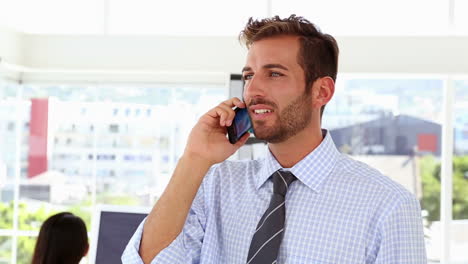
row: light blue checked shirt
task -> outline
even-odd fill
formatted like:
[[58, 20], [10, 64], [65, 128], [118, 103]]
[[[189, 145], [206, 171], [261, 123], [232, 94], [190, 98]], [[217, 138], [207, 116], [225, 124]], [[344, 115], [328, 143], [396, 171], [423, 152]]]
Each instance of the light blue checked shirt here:
[[[312, 152], [289, 170], [298, 178], [290, 187], [286, 196], [286, 214], [285, 231], [278, 258], [278, 263], [329, 264], [333, 263], [346, 264], [358, 263], [401, 264], [405, 263], [420, 264], [427, 264], [419, 202], [411, 193], [376, 170], [366, 165], [338, 152], [329, 133], [323, 131], [326, 135], [321, 144]], [[205, 177], [193, 203], [182, 232], [171, 244], [157, 255], [151, 263], [186, 263], [245, 264], [251, 240], [258, 222], [269, 205], [273, 187], [270, 176], [276, 171], [282, 168], [270, 152], [261, 160], [226, 161], [212, 167]], [[143, 227], [143, 222], [129, 242], [122, 256], [123, 263], [142, 263], [138, 253]]]

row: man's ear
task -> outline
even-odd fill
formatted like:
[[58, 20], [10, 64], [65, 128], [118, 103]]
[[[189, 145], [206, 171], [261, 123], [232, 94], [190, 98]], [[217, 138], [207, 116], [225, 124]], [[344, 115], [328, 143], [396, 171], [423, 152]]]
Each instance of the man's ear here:
[[322, 77], [316, 80], [316, 82], [312, 85], [315, 87], [312, 87], [313, 91], [312, 90], [313, 95], [314, 107], [319, 108], [328, 103], [332, 98], [334, 94], [335, 88], [335, 83], [334, 81], [331, 77], [327, 76], [326, 77]]

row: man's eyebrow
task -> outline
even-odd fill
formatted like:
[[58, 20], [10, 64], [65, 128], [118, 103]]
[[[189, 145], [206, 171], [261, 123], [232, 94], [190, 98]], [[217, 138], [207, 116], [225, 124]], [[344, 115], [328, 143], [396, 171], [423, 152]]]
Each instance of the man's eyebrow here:
[[280, 64], [267, 64], [262, 67], [268, 69], [274, 68], [277, 68], [282, 69], [288, 71], [288, 68]]
[[[268, 69], [277, 68], [282, 69], [287, 71], [290, 70], [286, 67], [280, 64], [267, 64], [263, 66], [263, 68]], [[242, 70], [242, 72], [249, 71], [253, 70], [252, 69], [251, 67], [247, 66], [245, 66]]]

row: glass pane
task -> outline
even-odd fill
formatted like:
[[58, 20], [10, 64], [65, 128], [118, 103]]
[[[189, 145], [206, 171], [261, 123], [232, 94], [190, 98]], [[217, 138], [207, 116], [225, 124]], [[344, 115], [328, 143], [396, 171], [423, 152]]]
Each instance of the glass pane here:
[[[288, 16], [292, 14], [303, 16], [312, 22], [317, 24], [324, 32], [334, 35], [421, 35], [447, 33], [448, 27], [448, 1], [434, 0], [414, 0], [410, 1], [402, 0], [385, 1], [365, 0], [344, 1], [340, 0], [323, 1], [315, 0], [311, 1], [301, 0], [292, 0], [288, 1], [272, 0], [273, 15]], [[417, 13], [417, 19], [414, 17]]]
[[94, 110], [88, 112], [99, 113], [93, 116], [96, 127], [95, 139], [96, 144], [95, 153], [89, 154], [88, 159], [96, 166], [97, 189], [97, 203], [112, 204], [140, 205], [149, 206], [153, 204], [155, 198], [160, 195], [167, 183], [178, 158], [182, 154], [188, 134], [199, 116], [211, 107], [225, 99], [225, 92], [223, 88], [217, 87], [161, 87], [115, 86], [101, 86], [99, 98], [111, 99], [113, 103], [96, 103]]
[[468, 256], [465, 251], [468, 247], [468, 79], [454, 81], [455, 92], [454, 117], [454, 122], [455, 134], [454, 138], [453, 177], [453, 221], [451, 227], [451, 258], [454, 263], [468, 263]]
[[262, 17], [266, 16], [266, 1], [253, 1], [243, 0], [224, 2], [226, 1], [207, 0], [191, 1], [187, 0], [167, 1], [162, 2], [149, 0], [113, 0], [109, 2], [109, 32], [112, 34], [150, 34], [173, 35], [230, 35], [237, 36], [244, 26], [250, 16], [258, 16]]
[[[41, 223], [50, 215], [62, 211], [70, 211], [83, 218], [90, 227], [91, 209], [91, 190], [94, 183], [90, 181], [90, 176], [77, 173], [76, 167], [85, 167], [79, 156], [80, 148], [75, 146], [77, 142], [85, 141], [84, 137], [76, 136], [78, 128], [82, 130], [82, 126], [67, 126], [71, 124], [78, 124], [86, 118], [83, 106], [94, 99], [94, 91], [90, 86], [52, 85], [24, 85], [23, 90], [23, 100], [27, 106], [23, 137], [23, 144], [27, 146], [21, 149], [22, 166], [21, 171], [20, 198], [20, 215], [18, 220], [20, 230], [39, 230]], [[63, 136], [62, 130], [66, 130], [70, 137]], [[70, 110], [69, 104], [78, 106]], [[70, 146], [63, 149], [62, 145]]]
[[[443, 81], [435, 79], [376, 79], [354, 78], [350, 77], [338, 82], [334, 97], [326, 106], [323, 119], [324, 127], [329, 129], [335, 143], [341, 152], [352, 155], [354, 159], [362, 161], [375, 168], [402, 185], [420, 200], [425, 218], [426, 233], [430, 236], [432, 223], [439, 221], [440, 199], [440, 183], [439, 179], [441, 147], [441, 118]], [[429, 236], [427, 243], [427, 249], [430, 259], [438, 259], [438, 237]]]
[[36, 85], [28, 84], [23, 86], [23, 99], [42, 98], [46, 99], [50, 97], [60, 100], [65, 101], [76, 101], [85, 102], [92, 101], [97, 97], [97, 92], [95, 86], [83, 85], [64, 85], [60, 84], [40, 85]]
[[36, 237], [32, 237], [20, 236], [17, 241], [17, 264], [29, 264], [31, 263], [34, 250], [36, 241]]
[[20, 187], [21, 208], [28, 217], [20, 221], [20, 229], [37, 230], [45, 216], [60, 211], [69, 210], [84, 218], [89, 226], [91, 204], [96, 193], [95, 203], [127, 205], [152, 205], [156, 197], [161, 193], [168, 181], [178, 157], [182, 154], [188, 134], [200, 115], [226, 98], [226, 92], [223, 88], [215, 86], [161, 86], [103, 85], [94, 87], [62, 85], [25, 85], [24, 95], [28, 108], [26, 139], [28, 147], [24, 152], [25, 166], [22, 175], [23, 183]]
[[13, 210], [14, 206], [13, 201], [13, 193], [14, 189], [12, 184], [9, 184], [5, 185], [4, 183], [4, 186], [0, 188], [1, 195], [2, 195], [0, 203], [0, 229], [12, 229], [13, 227]]
[[11, 100], [15, 98], [17, 94], [18, 85], [16, 84], [3, 79], [1, 75], [0, 76], [0, 99], [5, 100]]
[[9, 264], [11, 263], [12, 245], [11, 246], [12, 241], [11, 237], [1, 236], [0, 237], [0, 264]]

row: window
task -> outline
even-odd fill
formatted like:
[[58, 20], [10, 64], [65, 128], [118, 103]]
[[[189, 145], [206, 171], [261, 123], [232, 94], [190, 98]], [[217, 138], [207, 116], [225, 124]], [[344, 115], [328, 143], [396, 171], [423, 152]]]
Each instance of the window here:
[[[210, 85], [196, 86], [122, 86], [36, 85], [32, 84], [15, 85], [15, 89], [9, 89], [12, 84], [0, 83], [0, 124], [6, 124], [0, 127], [0, 221], [0, 263], [5, 260], [9, 264], [13, 249], [17, 251], [17, 263], [29, 263], [39, 227], [46, 217], [58, 211], [68, 210], [83, 218], [91, 232], [91, 207], [96, 204], [113, 204], [150, 206], [161, 193], [178, 158], [182, 153], [188, 133], [200, 114], [225, 99], [224, 87]], [[19, 199], [15, 199], [14, 177], [19, 179]], [[35, 130], [34, 140], [40, 144], [31, 144], [31, 131], [22, 124], [27, 124]], [[13, 219], [13, 210], [15, 203], [19, 209], [19, 219]], [[128, 110], [132, 114], [122, 117], [114, 113], [124, 113]], [[13, 221], [19, 221], [18, 230], [13, 230]], [[21, 124], [13, 126], [13, 131], [8, 131], [9, 123]], [[12, 236], [18, 239], [12, 248]], [[39, 155], [35, 157], [30, 156], [31, 151]], [[16, 98], [18, 91], [23, 97]], [[83, 108], [87, 114], [83, 115]]]
[[[0, 127], [0, 210], [0, 223], [0, 261], [11, 259], [13, 249], [18, 251], [17, 263], [26, 263], [30, 257], [35, 234], [45, 217], [57, 211], [69, 210], [82, 217], [90, 228], [92, 205], [101, 203], [151, 206], [163, 190], [178, 159], [183, 152], [188, 134], [200, 115], [224, 99], [226, 94], [223, 87], [187, 85], [87, 85], [16, 85], [0, 81], [0, 124], [6, 124]], [[329, 130], [339, 150], [371, 165], [401, 184], [420, 199], [425, 219], [428, 253], [431, 260], [439, 260], [440, 232], [440, 181], [442, 110], [442, 93], [445, 81], [440, 78], [401, 76], [384, 77], [372, 76], [363, 78], [345, 74], [338, 80], [334, 98], [326, 107], [322, 125]], [[454, 200], [452, 229], [456, 233], [451, 237], [452, 261], [467, 262], [464, 250], [468, 243], [465, 233], [467, 217], [465, 213], [468, 168], [465, 163], [468, 152], [468, 122], [467, 118], [468, 84], [466, 77], [454, 80], [456, 97], [454, 108]], [[44, 113], [34, 113], [43, 102], [53, 106], [46, 114], [54, 117], [46, 138], [62, 138], [57, 142], [51, 142], [51, 150], [30, 145], [30, 127], [37, 128], [37, 121]], [[45, 171], [33, 170], [29, 155], [30, 151], [52, 152]], [[18, 204], [19, 219], [13, 219], [12, 209]], [[131, 108], [131, 116], [116, 115], [116, 109], [120, 114]], [[13, 230], [13, 221], [20, 221], [17, 230]], [[143, 109], [138, 117], [133, 114], [135, 109]], [[15, 124], [13, 131], [8, 131], [9, 122]], [[19, 189], [19, 199], [15, 199], [15, 187]], [[94, 128], [70, 130], [72, 123], [78, 128]], [[110, 130], [112, 126], [118, 126], [116, 134]], [[72, 144], [63, 144], [68, 139], [73, 139]], [[16, 176], [19, 180], [18, 186], [13, 185]], [[5, 133], [12, 134], [5, 141]], [[82, 115], [82, 109], [86, 109], [87, 115]], [[16, 98], [18, 90], [22, 98]]]

